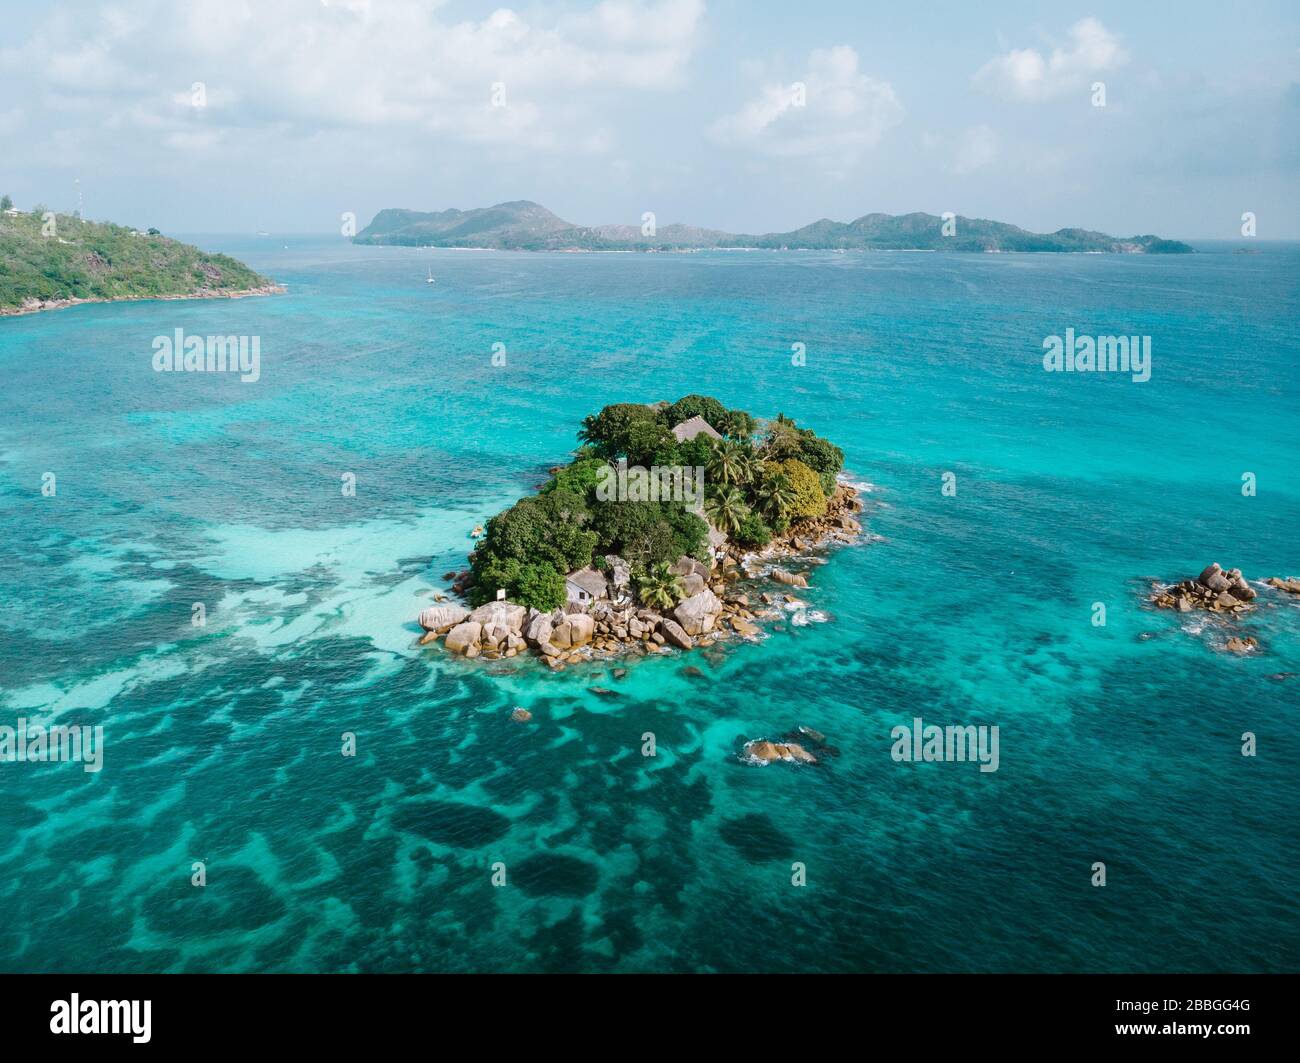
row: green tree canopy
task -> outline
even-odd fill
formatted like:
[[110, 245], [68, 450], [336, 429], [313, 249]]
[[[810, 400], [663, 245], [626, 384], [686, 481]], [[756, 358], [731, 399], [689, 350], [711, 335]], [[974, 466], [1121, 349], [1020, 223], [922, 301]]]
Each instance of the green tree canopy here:
[[747, 509], [744, 514], [735, 532], [734, 537], [741, 545], [760, 548], [769, 544], [772, 537], [771, 530], [758, 513]]
[[566, 598], [564, 575], [549, 562], [520, 563], [517, 559], [489, 555], [476, 571], [476, 581], [471, 593], [471, 602], [477, 606], [496, 599], [498, 590], [504, 589], [509, 601], [548, 612], [564, 605]]
[[811, 430], [798, 427], [793, 421], [779, 414], [777, 419], [769, 424], [767, 433], [761, 449], [764, 457], [778, 462], [790, 459], [797, 459], [818, 473], [824, 494], [829, 495], [834, 492], [837, 474], [843, 469], [844, 455], [840, 448], [818, 436]]
[[580, 440], [594, 447], [601, 456], [610, 459], [627, 456], [634, 426], [648, 423], [661, 425], [666, 429], [661, 412], [654, 408], [643, 404], [619, 403], [604, 407], [600, 412], [584, 419], [579, 434]]
[[631, 424], [623, 439], [628, 464], [646, 466], [669, 466], [678, 464], [678, 444], [670, 429], [660, 421], [647, 419], [637, 421]]
[[778, 469], [787, 479], [794, 498], [789, 510], [790, 519], [796, 520], [821, 516], [826, 512], [827, 500], [817, 473], [807, 465], [798, 459], [788, 459], [778, 463]]
[[645, 571], [658, 562], [672, 562], [682, 555], [700, 556], [707, 545], [707, 527], [701, 519], [688, 511], [679, 503], [615, 501], [598, 507], [592, 525], [597, 535], [601, 552], [618, 554], [630, 562], [637, 571]]
[[557, 491], [566, 492], [581, 498], [587, 506], [594, 502], [594, 494], [601, 469], [608, 465], [604, 459], [593, 456], [580, 456], [570, 464], [557, 471], [550, 481], [541, 488], [540, 494], [549, 494]]
[[489, 521], [484, 543], [476, 553], [485, 557], [512, 558], [522, 563], [546, 560], [564, 573], [590, 564], [597, 536], [582, 525], [589, 517], [580, 500], [572, 492], [556, 490], [546, 495], [526, 497]]
[[548, 563], [542, 562], [522, 566], [512, 595], [508, 590], [508, 596], [517, 603], [544, 611], [550, 611], [563, 606], [567, 597], [564, 575]]
[[709, 396], [690, 394], [679, 399], [669, 407], [667, 418], [672, 427], [695, 416], [700, 416], [714, 428], [721, 432], [728, 412], [726, 407], [718, 400]]

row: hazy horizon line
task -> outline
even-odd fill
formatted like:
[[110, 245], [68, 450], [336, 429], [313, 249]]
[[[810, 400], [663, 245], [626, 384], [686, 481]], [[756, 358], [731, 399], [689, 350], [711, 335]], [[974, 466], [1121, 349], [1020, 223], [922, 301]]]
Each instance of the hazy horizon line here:
[[[201, 236], [259, 236], [264, 233], [269, 236], [313, 236], [328, 237], [353, 242], [350, 237], [340, 237], [336, 231], [308, 229], [263, 230], [257, 231], [244, 229], [230, 230], [205, 230], [180, 228], [172, 231], [178, 235]], [[1190, 242], [1237, 244], [1243, 245], [1300, 243], [1300, 236], [1288, 237], [1243, 237], [1167, 235], [1160, 234], [1162, 239]], [[392, 247], [416, 250], [426, 249], [447, 250], [481, 250], [504, 251], [520, 249], [490, 248], [472, 248], [434, 245], [362, 244], [367, 247]], [[1017, 252], [1003, 250], [1006, 254], [1078, 253], [1082, 252]], [[793, 248], [789, 250], [838, 250], [834, 248]], [[845, 250], [896, 250], [885, 248], [846, 248]], [[734, 250], [734, 248], [717, 248], [705, 247], [696, 250]], [[732, 235], [772, 235], [768, 233], [731, 234]], [[778, 248], [755, 248], [755, 250], [781, 250]], [[582, 228], [596, 228], [600, 226], [587, 225]], [[1067, 226], [1066, 228], [1085, 228], [1081, 226]], [[1039, 235], [1052, 235], [1053, 230]], [[543, 251], [531, 251], [527, 253], [546, 253]], [[691, 226], [697, 228], [709, 228], [706, 226]], [[614, 222], [600, 225], [622, 224]], [[974, 219], [993, 221], [997, 219]], [[690, 223], [669, 223], [686, 225]], [[1136, 235], [1153, 235], [1149, 234], [1131, 234]], [[1031, 233], [1035, 230], [1024, 230]]]

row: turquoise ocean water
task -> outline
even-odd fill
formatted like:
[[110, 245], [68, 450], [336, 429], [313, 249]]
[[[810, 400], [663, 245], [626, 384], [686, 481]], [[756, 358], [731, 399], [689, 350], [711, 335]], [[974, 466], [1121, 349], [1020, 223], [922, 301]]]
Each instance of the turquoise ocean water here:
[[[1034, 971], [1295, 970], [1299, 964], [1300, 602], [1273, 594], [1239, 627], [1259, 637], [1263, 652], [1243, 659], [1219, 651], [1223, 627], [1143, 607], [1148, 581], [1188, 577], [1213, 560], [1252, 576], [1300, 575], [1300, 431], [1296, 422], [1300, 247], [1162, 257], [863, 254], [533, 255], [351, 247], [342, 240], [202, 238], [290, 285], [280, 298], [84, 306], [0, 323], [0, 724], [28, 718], [105, 727], [104, 768], [0, 762], [0, 969], [11, 971]], [[619, 683], [602, 667], [550, 675], [524, 660], [471, 666], [413, 646], [415, 614], [467, 552], [471, 528], [528, 490], [573, 448], [578, 419], [608, 402], [670, 398], [702, 391], [766, 417], [782, 411], [842, 444], [852, 478], [868, 484], [869, 543], [831, 553], [805, 596], [832, 621], [782, 630], [709, 663], [700, 655], [642, 661]], [[1152, 336], [1152, 379], [1044, 373], [1041, 341], [1067, 329]], [[1000, 769], [891, 761], [890, 729], [919, 715], [928, 723], [999, 725]], [[261, 380], [152, 372], [152, 339], [174, 332], [260, 336]], [[842, 754], [817, 768], [742, 765], [737, 744], [800, 724], [822, 730]], [[357, 734], [358, 756], [340, 756], [342, 732]], [[207, 887], [190, 886], [193, 862], [207, 863]], [[1257, 734], [1258, 756], [1241, 756], [1242, 732]], [[1106, 863], [1107, 886], [1090, 885], [1094, 861]], [[644, 732], [655, 733], [658, 757], [640, 755]], [[791, 366], [791, 344], [806, 344], [807, 365]], [[513, 705], [531, 708], [531, 724], [510, 722]]]

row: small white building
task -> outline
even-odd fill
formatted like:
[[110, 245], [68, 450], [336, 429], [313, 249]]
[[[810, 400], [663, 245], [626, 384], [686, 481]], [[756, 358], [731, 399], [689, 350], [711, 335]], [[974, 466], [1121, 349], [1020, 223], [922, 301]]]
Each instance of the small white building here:
[[606, 578], [599, 572], [590, 566], [570, 573], [565, 577], [566, 597], [568, 602], [584, 605], [607, 596], [608, 588]]

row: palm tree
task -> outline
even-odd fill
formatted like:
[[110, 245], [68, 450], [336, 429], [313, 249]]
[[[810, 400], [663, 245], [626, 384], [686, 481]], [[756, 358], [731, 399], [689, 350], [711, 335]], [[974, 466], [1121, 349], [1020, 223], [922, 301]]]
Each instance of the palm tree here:
[[796, 496], [788, 477], [783, 472], [775, 471], [759, 479], [756, 492], [761, 511], [765, 517], [774, 522], [785, 519], [796, 500]]
[[742, 521], [748, 512], [743, 496], [737, 488], [730, 486], [723, 486], [715, 491], [705, 502], [705, 511], [713, 526], [729, 535], [738, 531]]
[[670, 608], [683, 598], [685, 589], [681, 577], [671, 572], [667, 562], [660, 562], [652, 567], [638, 582], [638, 591], [642, 602], [650, 607]]
[[712, 457], [707, 470], [711, 479], [720, 484], [726, 485], [743, 483], [751, 467], [747, 464], [748, 456], [740, 444], [730, 440], [722, 440], [714, 444]]
[[754, 484], [757, 480], [764, 465], [755, 453], [752, 448], [746, 447], [742, 451], [739, 461], [741, 475], [740, 483], [747, 484]]
[[755, 426], [755, 422], [752, 416], [743, 410], [730, 410], [721, 419], [721, 423], [714, 425], [715, 428], [731, 439], [742, 442], [748, 442], [753, 433]]

